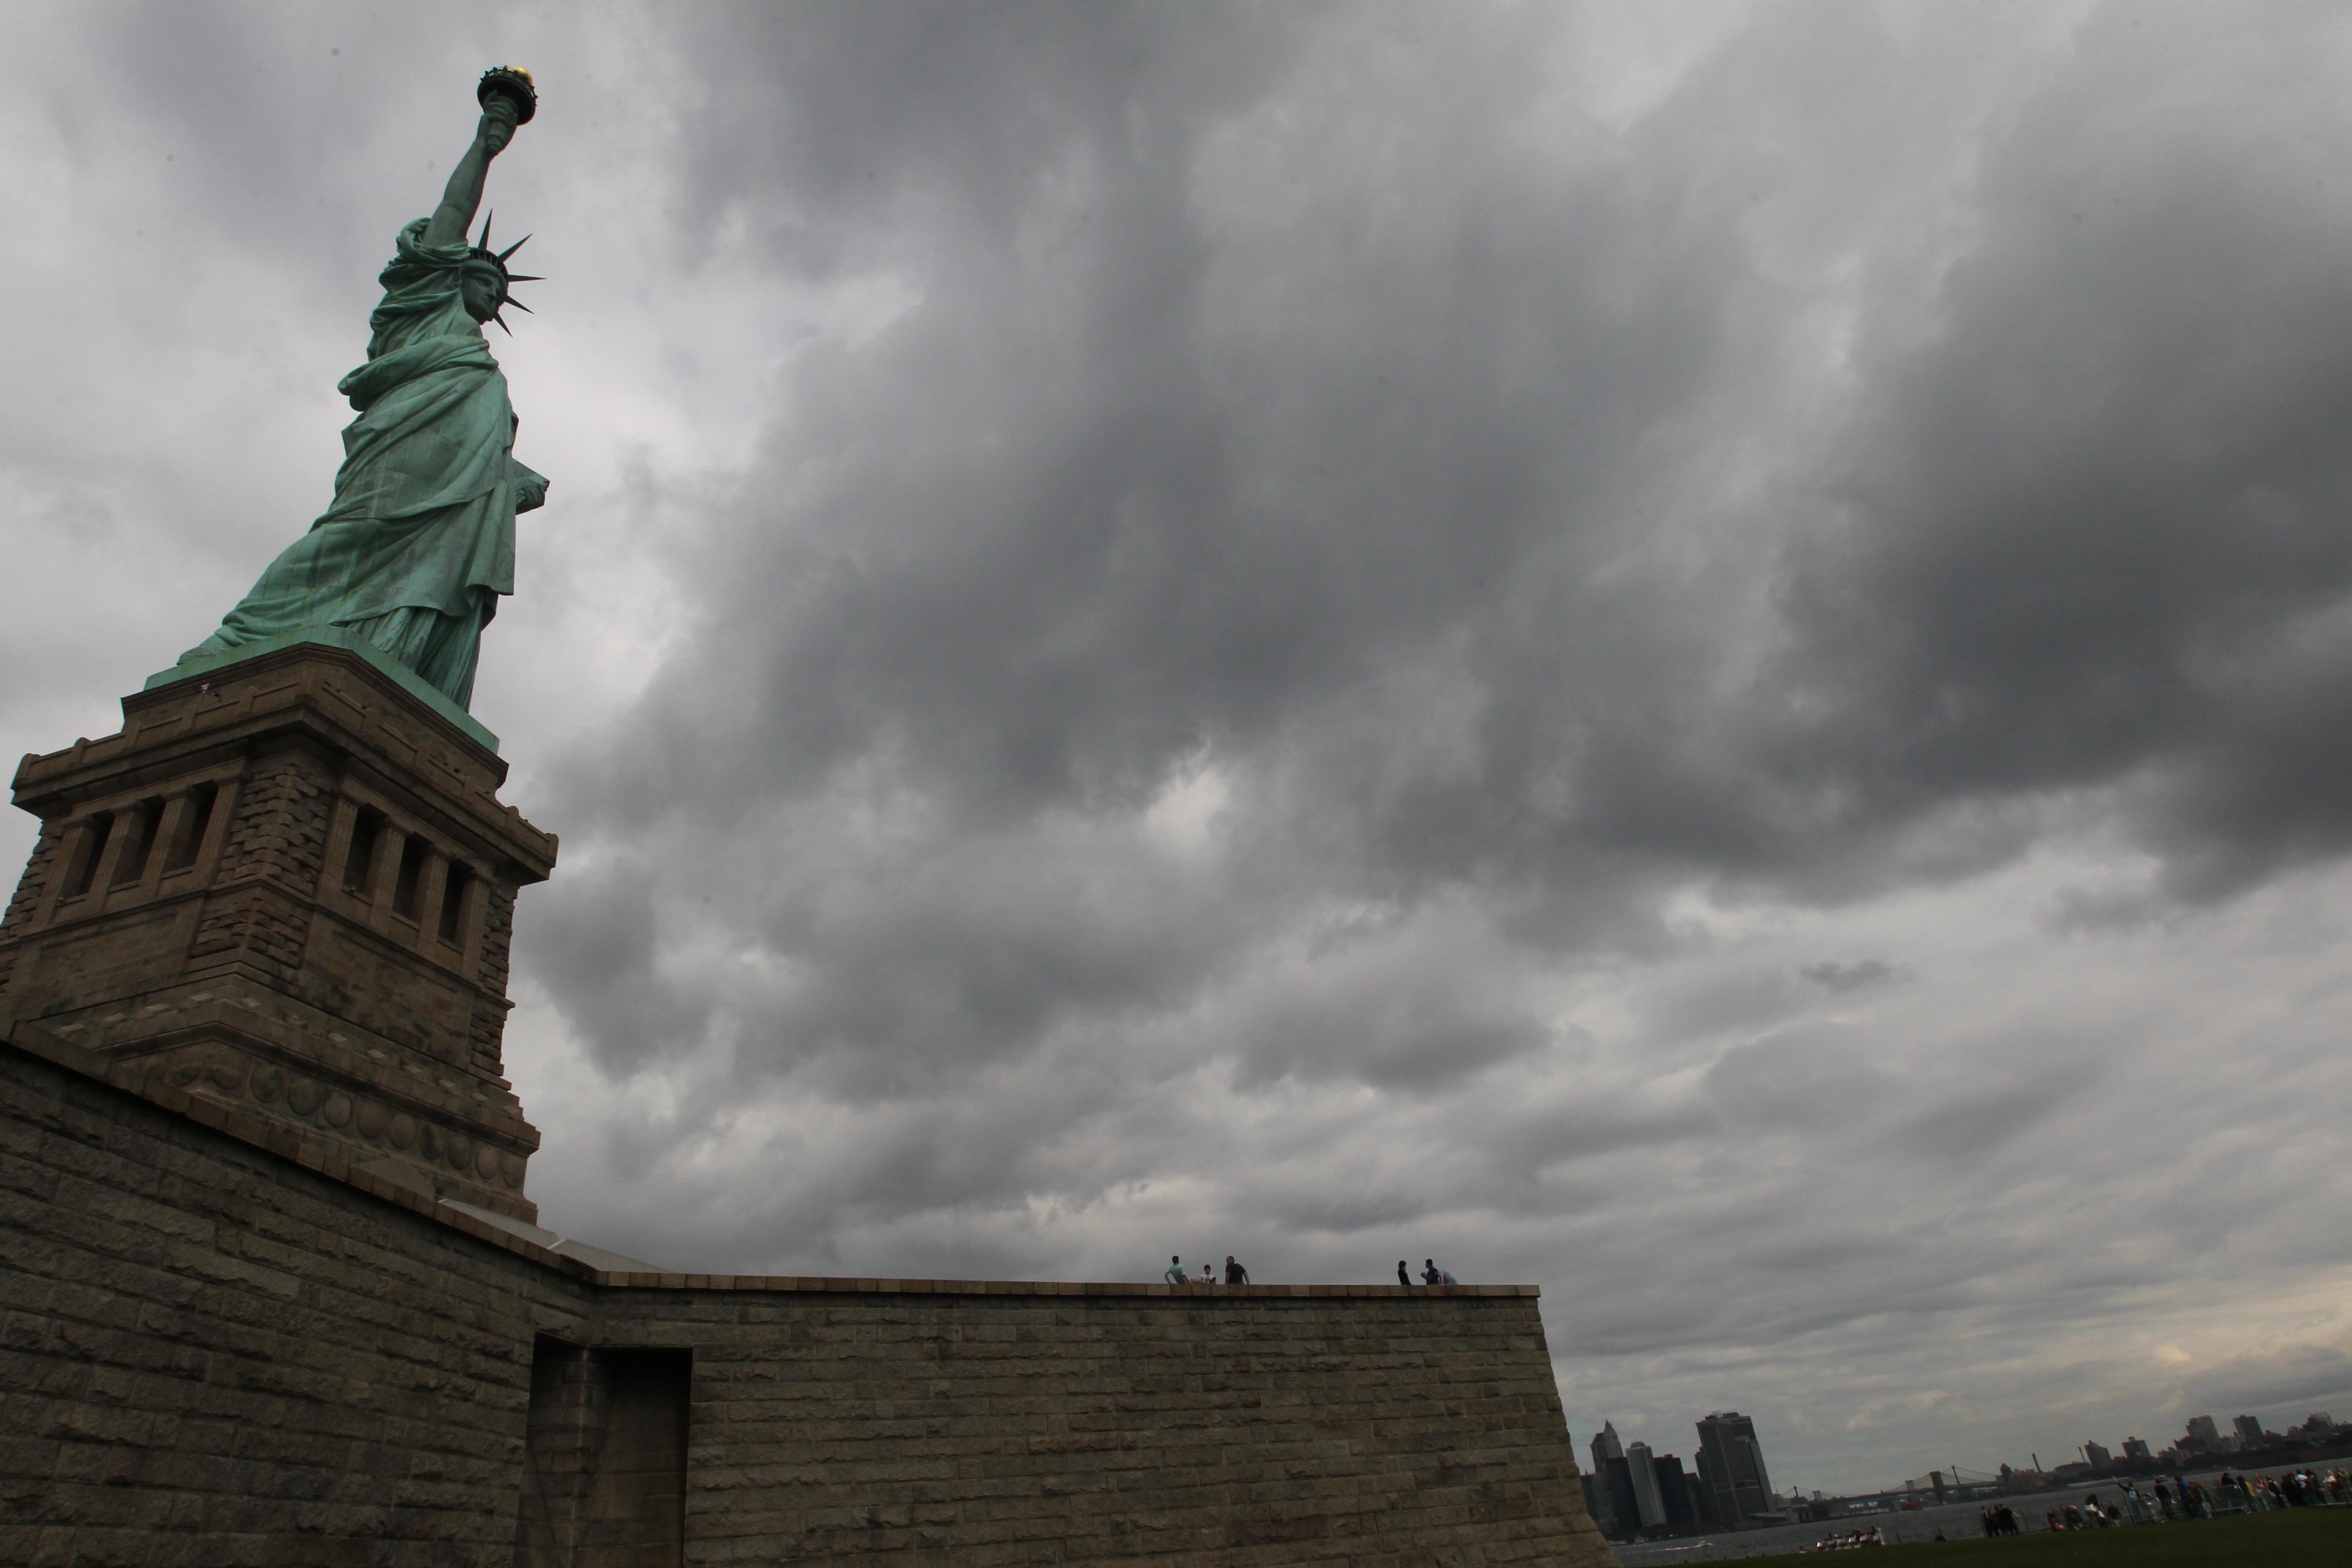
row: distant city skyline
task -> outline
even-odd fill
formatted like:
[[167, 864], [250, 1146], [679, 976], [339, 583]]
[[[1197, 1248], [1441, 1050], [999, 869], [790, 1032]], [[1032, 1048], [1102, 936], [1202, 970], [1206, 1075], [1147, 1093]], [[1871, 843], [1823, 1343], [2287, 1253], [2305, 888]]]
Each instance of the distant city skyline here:
[[[2230, 1417], [2228, 1429], [2210, 1412], [2184, 1417], [2180, 1436], [2158, 1446], [2135, 1433], [2113, 1447], [2095, 1437], [2084, 1439], [2057, 1459], [2045, 1459], [2036, 1451], [1978, 1465], [1935, 1466], [1910, 1477], [1835, 1488], [1793, 1486], [1784, 1493], [1774, 1491], [1753, 1420], [1731, 1410], [1713, 1413], [1693, 1423], [1698, 1439], [1690, 1485], [1706, 1488], [1715, 1518], [1745, 1517], [1817, 1496], [1864, 1496], [1909, 1489], [1926, 1490], [1939, 1484], [1960, 1485], [1965, 1478], [1985, 1479], [2011, 1473], [2053, 1477], [2114, 1473], [2120, 1466], [2161, 1468], [2197, 1466], [2273, 1445], [2352, 1439], [2352, 1426], [2336, 1429], [2332, 1413], [2317, 1409], [2273, 1426], [2259, 1415], [2241, 1412]], [[1589, 1441], [1592, 1463], [1588, 1491], [1598, 1521], [1636, 1517], [1649, 1529], [1665, 1518], [1667, 1489], [1655, 1479], [1660, 1461], [1675, 1459], [1648, 1431], [1628, 1439], [1609, 1416]], [[1620, 1477], [1619, 1498], [1611, 1495], [1610, 1476]]]
[[1781, 1501], [1773, 1494], [1754, 1423], [1736, 1411], [1717, 1411], [1694, 1422], [1693, 1468], [1686, 1473], [1678, 1454], [1654, 1447], [1644, 1437], [1624, 1442], [1608, 1419], [1590, 1440], [1591, 1467], [1583, 1482], [1588, 1507], [1603, 1531], [1618, 1535], [1687, 1527], [1735, 1528], [1777, 1517]]

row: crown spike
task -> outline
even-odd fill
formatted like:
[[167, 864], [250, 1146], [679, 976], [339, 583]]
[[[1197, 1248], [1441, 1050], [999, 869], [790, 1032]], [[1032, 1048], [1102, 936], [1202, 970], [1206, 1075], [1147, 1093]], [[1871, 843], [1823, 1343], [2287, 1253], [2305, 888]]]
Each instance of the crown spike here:
[[[503, 251], [498, 253], [498, 260], [502, 264], [533, 237], [528, 233], [522, 239], [519, 240]], [[487, 248], [487, 224], [484, 247]]]
[[477, 249], [488, 250], [494, 214], [494, 210], [485, 215], [485, 220], [480, 237], [477, 244]]
[[510, 336], [512, 335], [510, 327], [503, 321], [502, 314], [494, 313], [490, 320], [497, 324]]
[[541, 275], [521, 275], [509, 273], [506, 279], [510, 283], [514, 282], [545, 280]]
[[509, 305], [527, 313], [535, 313], [529, 306], [509, 295], [503, 300], [502, 305]]

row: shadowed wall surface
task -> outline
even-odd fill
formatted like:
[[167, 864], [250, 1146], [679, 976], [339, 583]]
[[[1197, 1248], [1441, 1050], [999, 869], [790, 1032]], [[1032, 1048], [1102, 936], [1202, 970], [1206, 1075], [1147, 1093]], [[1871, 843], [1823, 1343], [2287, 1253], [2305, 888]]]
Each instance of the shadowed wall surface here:
[[0, 1061], [0, 1563], [79, 1563], [623, 1564], [845, 1560], [971, 1564], [1153, 1560], [1206, 1564], [1610, 1562], [1587, 1518], [1530, 1288], [1205, 1287], [731, 1278], [603, 1272], [341, 1158], [332, 1147], [18, 1025]]

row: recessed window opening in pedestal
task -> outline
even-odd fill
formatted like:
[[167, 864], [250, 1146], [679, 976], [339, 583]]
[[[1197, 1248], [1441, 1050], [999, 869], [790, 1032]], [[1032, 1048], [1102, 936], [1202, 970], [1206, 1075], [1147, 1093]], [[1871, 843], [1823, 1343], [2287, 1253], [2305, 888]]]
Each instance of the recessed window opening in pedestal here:
[[450, 945], [459, 945], [461, 939], [464, 900], [474, 879], [471, 872], [464, 866], [453, 861], [448, 866], [438, 921], [438, 936], [440, 941]]
[[385, 825], [385, 819], [380, 812], [363, 807], [357, 812], [342, 876], [344, 889], [363, 898], [372, 895], [376, 847]]
[[68, 869], [62, 896], [69, 899], [84, 896], [91, 890], [105, 846], [109, 838], [113, 820], [111, 813], [99, 813], [86, 819]]
[[192, 791], [177, 839], [165, 864], [166, 871], [184, 870], [194, 866], [201, 851], [217, 803], [219, 789], [218, 784], [203, 784]]
[[393, 906], [394, 912], [411, 920], [417, 918], [419, 895], [426, 853], [423, 840], [412, 833], [405, 838], [395, 876]]
[[159, 798], [140, 803], [133, 810], [126, 828], [131, 835], [119, 861], [111, 884], [117, 888], [137, 883], [143, 875], [154, 844], [164, 805]]

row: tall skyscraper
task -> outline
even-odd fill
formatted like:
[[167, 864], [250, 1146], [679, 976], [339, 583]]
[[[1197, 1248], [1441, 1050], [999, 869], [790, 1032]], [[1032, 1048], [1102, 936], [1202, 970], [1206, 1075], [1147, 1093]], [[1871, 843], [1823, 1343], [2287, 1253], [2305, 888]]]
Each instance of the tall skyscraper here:
[[1678, 1457], [1671, 1455], [1654, 1455], [1652, 1466], [1667, 1525], [1691, 1527], [1700, 1522], [1691, 1493], [1691, 1482], [1683, 1468]]
[[2261, 1447], [2264, 1438], [2264, 1430], [2260, 1418], [2250, 1415], [2240, 1415], [2233, 1419], [2233, 1428], [2242, 1449]]
[[1624, 1451], [1612, 1423], [1605, 1420], [1603, 1427], [1591, 1441], [1591, 1474], [1596, 1481], [1601, 1505], [1594, 1513], [1594, 1522], [1605, 1531], [1616, 1523], [1615, 1492], [1610, 1482], [1611, 1460], [1623, 1460]]
[[2111, 1451], [2095, 1441], [2086, 1441], [2084, 1447], [2084, 1458], [2095, 1472], [2104, 1474], [2110, 1468], [2112, 1460]]
[[1606, 1530], [1617, 1539], [1631, 1539], [1638, 1534], [1641, 1525], [1639, 1503], [1633, 1485], [1631, 1461], [1628, 1457], [1621, 1456], [1607, 1461], [1603, 1489], [1609, 1500], [1611, 1521]]
[[2150, 1447], [2146, 1440], [2134, 1436], [2125, 1438], [2122, 1450], [2128, 1460], [2148, 1461], [2152, 1458]]
[[1772, 1512], [1774, 1500], [1769, 1477], [1752, 1421], [1735, 1411], [1713, 1413], [1696, 1423], [1700, 1474], [1714, 1494], [1714, 1515], [1718, 1522], [1731, 1527]]
[[1600, 1431], [1592, 1435], [1592, 1489], [1600, 1493], [1600, 1507], [1592, 1510], [1592, 1522], [1606, 1531], [1618, 1524], [1616, 1489], [1609, 1481], [1609, 1460], [1623, 1460], [1626, 1447], [1616, 1440], [1616, 1422], [1603, 1421]]
[[1613, 1423], [1604, 1421], [1604, 1426], [1591, 1441], [1591, 1448], [1595, 1473], [1604, 1473], [1608, 1460], [1624, 1457], [1624, 1450], [1613, 1427]]
[[2222, 1445], [2218, 1428], [2210, 1415], [2200, 1415], [2187, 1421], [2182, 1447], [2186, 1448], [2200, 1448], [2218, 1452], [2221, 1450]]
[[1666, 1514], [1654, 1473], [1652, 1452], [1647, 1444], [1638, 1441], [1627, 1447], [1625, 1458], [1631, 1472], [1632, 1484], [1641, 1526], [1646, 1530], [1665, 1523]]
[[1737, 1523], [1736, 1516], [1727, 1517], [1723, 1512], [1721, 1498], [1727, 1494], [1719, 1480], [1713, 1458], [1702, 1446], [1694, 1455], [1694, 1477], [1691, 1489], [1694, 1502], [1700, 1514], [1702, 1522], [1715, 1528], [1734, 1528]]

